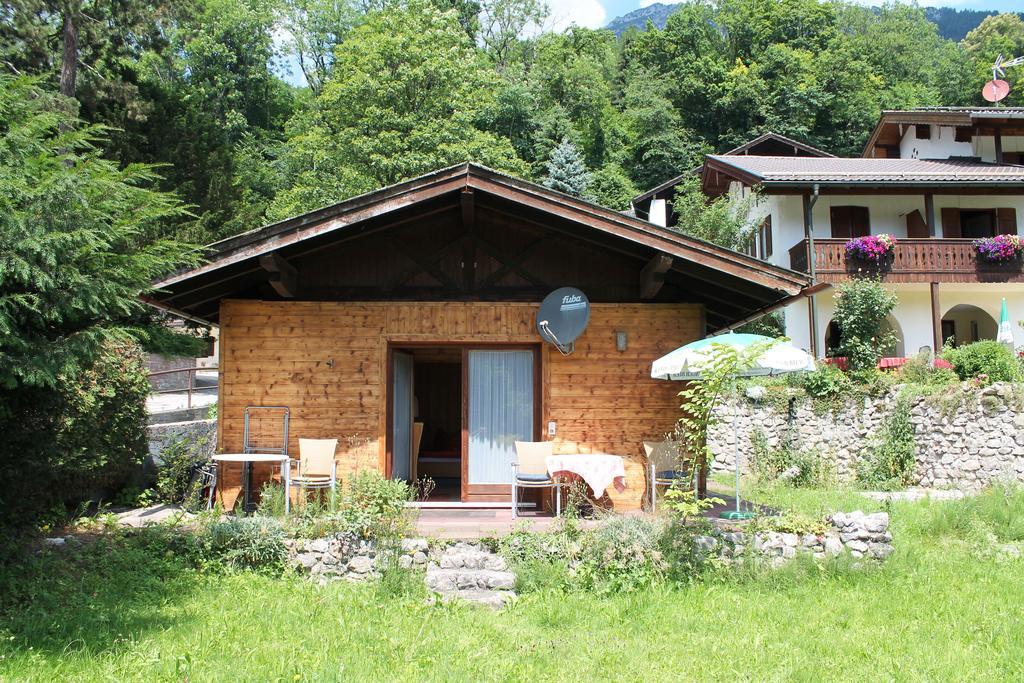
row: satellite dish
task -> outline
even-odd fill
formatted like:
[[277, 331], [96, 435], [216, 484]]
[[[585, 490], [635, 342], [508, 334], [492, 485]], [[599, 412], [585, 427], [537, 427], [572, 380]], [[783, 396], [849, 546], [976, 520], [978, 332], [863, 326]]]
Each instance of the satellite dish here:
[[982, 95], [986, 101], [994, 103], [1004, 99], [1010, 93], [1010, 87], [1007, 81], [999, 79], [993, 79], [985, 84], [982, 91]]
[[587, 327], [590, 315], [590, 304], [586, 295], [578, 289], [570, 287], [564, 287], [555, 290], [544, 298], [537, 315], [537, 329], [541, 337], [555, 345], [562, 354], [567, 355], [573, 351], [575, 341]]

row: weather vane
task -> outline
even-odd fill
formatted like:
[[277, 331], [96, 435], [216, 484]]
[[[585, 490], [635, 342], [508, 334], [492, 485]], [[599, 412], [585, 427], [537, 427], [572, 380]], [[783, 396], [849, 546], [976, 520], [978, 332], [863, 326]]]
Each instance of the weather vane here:
[[1009, 94], [1010, 88], [1009, 83], [1002, 78], [1005, 77], [1005, 68], [1024, 65], [1024, 56], [1017, 57], [1004, 61], [1003, 55], [999, 53], [992, 68], [993, 77], [991, 81], [987, 82], [983, 88], [982, 92], [984, 99], [993, 103], [997, 103], [1003, 99]]

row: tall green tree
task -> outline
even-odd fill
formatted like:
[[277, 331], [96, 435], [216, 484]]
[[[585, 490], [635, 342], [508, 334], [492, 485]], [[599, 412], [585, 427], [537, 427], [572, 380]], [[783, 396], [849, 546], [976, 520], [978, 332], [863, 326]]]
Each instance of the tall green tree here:
[[151, 291], [153, 280], [178, 266], [195, 262], [195, 254], [178, 242], [154, 239], [163, 222], [179, 217], [184, 209], [173, 196], [152, 189], [158, 178], [152, 168], [135, 164], [123, 168], [101, 156], [96, 144], [104, 132], [98, 127], [83, 126], [64, 112], [55, 99], [32, 82], [0, 75], [0, 129], [5, 131], [0, 147], [0, 387], [53, 386], [60, 378], [88, 366], [104, 342], [123, 341], [131, 335], [131, 323], [143, 306], [137, 297]]
[[[971, 100], [979, 104], [985, 103], [980, 95], [983, 84], [992, 78], [992, 65], [1000, 53], [1007, 59], [1024, 54], [1024, 21], [1016, 14], [1006, 13], [987, 17], [977, 28], [967, 34], [962, 43], [963, 48], [970, 59], [971, 78], [969, 82]], [[1024, 106], [1024, 66], [1006, 69], [1005, 80], [1011, 84], [1010, 94], [1002, 103], [1006, 105]]]
[[277, 195], [270, 213], [277, 218], [298, 213], [444, 166], [472, 160], [522, 176], [527, 171], [508, 140], [481, 129], [480, 115], [490, 106], [498, 79], [482, 55], [469, 40], [453, 11], [442, 11], [429, 4], [412, 2], [405, 7], [391, 8], [371, 14], [338, 49], [332, 76], [308, 110], [300, 113], [288, 124], [289, 137], [285, 152], [289, 187]]

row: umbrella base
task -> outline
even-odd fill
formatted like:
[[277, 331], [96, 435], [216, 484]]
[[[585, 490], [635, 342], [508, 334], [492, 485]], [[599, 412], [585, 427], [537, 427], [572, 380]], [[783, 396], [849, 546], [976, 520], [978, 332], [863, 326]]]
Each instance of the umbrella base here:
[[754, 517], [755, 513], [751, 511], [736, 511], [734, 510], [721, 513], [720, 518], [728, 520], [747, 520]]

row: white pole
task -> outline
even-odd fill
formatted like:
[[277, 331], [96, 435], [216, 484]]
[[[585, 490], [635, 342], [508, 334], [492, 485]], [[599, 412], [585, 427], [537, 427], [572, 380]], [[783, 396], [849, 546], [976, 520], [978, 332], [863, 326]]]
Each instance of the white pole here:
[[734, 402], [733, 413], [734, 458], [736, 474], [736, 512], [740, 513], [740, 459], [738, 443], [738, 400], [736, 394], [736, 385], [735, 376], [732, 377], [732, 398]]

